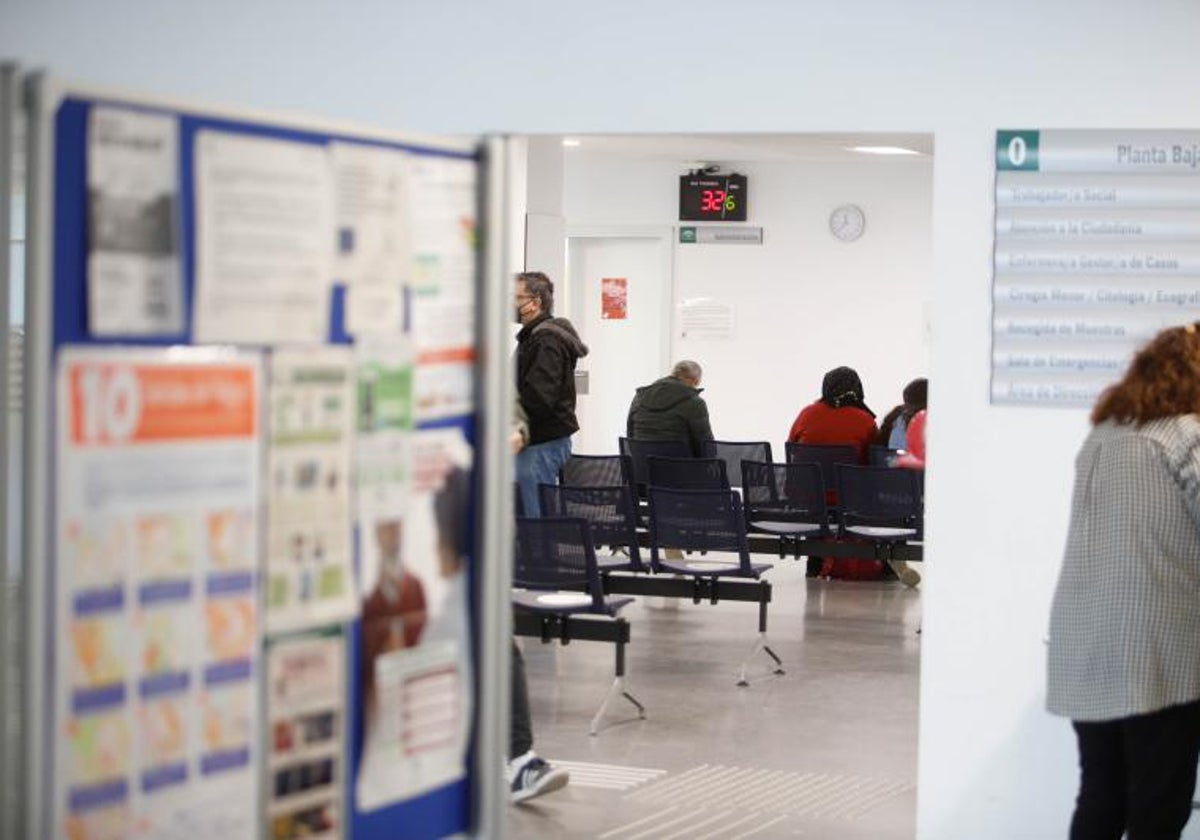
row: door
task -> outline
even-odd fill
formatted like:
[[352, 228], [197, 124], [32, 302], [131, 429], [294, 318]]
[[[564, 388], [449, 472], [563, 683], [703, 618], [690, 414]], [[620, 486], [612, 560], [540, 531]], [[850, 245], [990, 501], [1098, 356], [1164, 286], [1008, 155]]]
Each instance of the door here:
[[568, 235], [567, 242], [568, 273], [566, 311], [591, 351], [579, 364], [577, 414], [581, 429], [574, 442], [574, 451], [583, 454], [616, 454], [619, 436], [624, 435], [627, 411], [636, 387], [650, 383], [668, 372], [671, 319], [671, 230], [658, 228], [646, 232], [610, 231]]

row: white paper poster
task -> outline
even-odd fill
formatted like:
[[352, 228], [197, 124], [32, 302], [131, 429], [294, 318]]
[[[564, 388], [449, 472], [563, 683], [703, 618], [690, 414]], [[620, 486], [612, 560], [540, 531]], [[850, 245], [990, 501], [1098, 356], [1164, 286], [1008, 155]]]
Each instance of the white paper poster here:
[[336, 189], [337, 254], [335, 276], [346, 284], [346, 330], [356, 336], [372, 334], [394, 335], [401, 331], [403, 324], [403, 290], [412, 264], [410, 199], [408, 189], [408, 155], [400, 150], [355, 144], [337, 143], [331, 146]]
[[332, 171], [325, 146], [203, 130], [195, 138], [196, 212], [196, 340], [202, 342], [236, 342], [258, 344], [323, 341], [328, 332], [334, 243]]
[[378, 528], [400, 523], [405, 513], [409, 490], [409, 462], [408, 441], [413, 425], [413, 365], [411, 347], [406, 338], [360, 342], [356, 345], [357, 395], [356, 481], [358, 521], [362, 538], [359, 545], [359, 579], [375, 581], [380, 563], [379, 541], [375, 536]]
[[476, 214], [476, 167], [473, 161], [453, 158], [420, 157], [412, 160], [411, 181], [414, 257], [410, 288], [411, 310], [411, 331], [417, 354], [415, 392], [417, 420], [422, 421], [469, 414], [474, 408]]
[[55, 569], [57, 655], [54, 662], [55, 835], [78, 840], [112, 840], [116, 838], [255, 837], [258, 811], [258, 590], [260, 365], [257, 355], [173, 348], [166, 350], [66, 349], [59, 360]]
[[267, 630], [272, 634], [345, 620], [355, 613], [352, 565], [350, 481], [354, 410], [351, 347], [322, 347], [283, 349], [273, 353], [270, 364], [269, 403], [267, 585]]
[[91, 335], [104, 336], [179, 334], [184, 330], [183, 297], [178, 227], [178, 129], [175, 117], [96, 105], [89, 113], [87, 137], [88, 231], [88, 328]]
[[306, 635], [271, 641], [267, 654], [267, 698], [269, 730], [267, 757], [267, 816], [266, 835], [274, 840], [297, 840], [320, 837], [324, 840], [337, 840], [345, 834], [343, 749], [345, 745], [345, 641], [340, 633], [328, 635]]
[[471, 671], [467, 558], [471, 450], [458, 429], [413, 432], [408, 441], [408, 492], [403, 514], [395, 520], [379, 519], [363, 538], [377, 541], [376, 569], [364, 572], [360, 694], [365, 740], [355, 783], [357, 806], [365, 812], [424, 793], [463, 777], [472, 708], [473, 675]]

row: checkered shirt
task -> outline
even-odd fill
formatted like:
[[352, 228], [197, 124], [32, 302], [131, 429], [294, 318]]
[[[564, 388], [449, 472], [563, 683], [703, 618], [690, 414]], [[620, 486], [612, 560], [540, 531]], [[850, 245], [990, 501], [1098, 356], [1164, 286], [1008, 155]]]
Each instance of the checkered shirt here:
[[1194, 414], [1154, 421], [1140, 428], [1105, 421], [1092, 430], [1077, 456], [1070, 522], [1063, 564], [1053, 600], [1050, 623], [1047, 710], [1079, 721], [1102, 721], [1142, 714], [1200, 698], [1200, 422]]

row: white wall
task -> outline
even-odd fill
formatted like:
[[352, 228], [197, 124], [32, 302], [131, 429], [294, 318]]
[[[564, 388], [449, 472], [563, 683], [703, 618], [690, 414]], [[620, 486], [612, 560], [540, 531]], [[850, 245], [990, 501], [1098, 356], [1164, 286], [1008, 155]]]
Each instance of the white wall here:
[[933, 393], [922, 672], [918, 832], [922, 840], [1002, 840], [1064, 837], [1076, 774], [1069, 727], [1041, 713], [1044, 689], [1042, 636], [1065, 529], [1071, 462], [1085, 426], [1080, 412], [990, 407], [988, 393], [993, 131], [999, 127], [1194, 127], [1200, 124], [1199, 71], [1200, 6], [1188, 0], [1062, 2], [1029, 0], [982, 4], [953, 0], [730, 4], [721, 0], [661, 4], [618, 0], [584, 6], [552, 0], [333, 3], [216, 1], [186, 5], [144, 0], [6, 0], [0, 7], [0, 54], [52, 65], [67, 76], [239, 105], [306, 111], [390, 127], [434, 131], [934, 131], [936, 141], [934, 184]]
[[[726, 169], [749, 176], [748, 224], [764, 228], [763, 246], [674, 244], [674, 302], [706, 296], [734, 307], [734, 334], [730, 340], [681, 338], [677, 320], [661, 327], [672, 332], [671, 359], [693, 358], [703, 365], [705, 393], [715, 434], [725, 440], [770, 440], [781, 459], [784, 439], [798, 410], [819, 396], [823, 373], [841, 363], [856, 367], [863, 379], [867, 402], [881, 416], [899, 400], [903, 384], [928, 371], [928, 338], [924, 323], [925, 301], [932, 286], [931, 229], [932, 164], [928, 158], [884, 160], [864, 157], [852, 163], [722, 161]], [[586, 154], [566, 154], [564, 212], [571, 226], [678, 226], [678, 177], [687, 170], [681, 161]], [[847, 201], [859, 204], [867, 214], [867, 232], [855, 243], [838, 242], [827, 229], [830, 210]], [[634, 387], [647, 383], [629, 382], [630, 397]]]

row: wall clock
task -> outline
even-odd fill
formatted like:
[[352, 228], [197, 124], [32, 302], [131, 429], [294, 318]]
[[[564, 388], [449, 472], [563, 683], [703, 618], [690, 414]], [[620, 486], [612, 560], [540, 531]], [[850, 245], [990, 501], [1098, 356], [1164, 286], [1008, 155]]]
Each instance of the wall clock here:
[[861, 207], [853, 204], [845, 204], [834, 209], [829, 218], [829, 225], [831, 233], [840, 241], [849, 242], [856, 240], [862, 235], [865, 229], [865, 215]]

